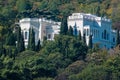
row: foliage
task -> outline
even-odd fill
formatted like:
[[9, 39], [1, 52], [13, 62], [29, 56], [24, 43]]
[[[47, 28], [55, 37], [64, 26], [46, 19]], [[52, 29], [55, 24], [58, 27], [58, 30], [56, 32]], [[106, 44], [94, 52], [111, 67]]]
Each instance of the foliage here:
[[67, 34], [68, 30], [67, 20], [67, 16], [64, 16], [62, 19], [61, 27], [60, 30], [60, 34], [65, 35]]
[[68, 34], [69, 36], [73, 36], [73, 28], [70, 26], [68, 30]]
[[16, 3], [17, 10], [20, 12], [30, 9], [31, 7], [30, 3], [26, 0], [17, 0]]
[[90, 35], [89, 38], [89, 49], [92, 49], [93, 44], [92, 41], [92, 35]]
[[[85, 43], [86, 43], [85, 34], [84, 35], [82, 39], [79, 31], [79, 35], [77, 40], [74, 36], [69, 36], [67, 35], [72, 35], [72, 28], [69, 32], [67, 25], [67, 16], [71, 15], [71, 13], [76, 12], [81, 12], [90, 13], [105, 17], [112, 19], [113, 23], [117, 23], [112, 27], [119, 29], [119, 23], [120, 17], [118, 14], [120, 13], [120, 9], [119, 0], [47, 0], [49, 1], [43, 0], [0, 0], [0, 12], [1, 10], [0, 17], [0, 80], [50, 80], [54, 80], [54, 78], [57, 80], [88, 80], [86, 79], [93, 80], [119, 80], [120, 78], [120, 51], [118, 46], [118, 48], [111, 51], [103, 50], [105, 49], [101, 50], [97, 47], [93, 47], [93, 51], [90, 53], [86, 53], [88, 52], [88, 48]], [[28, 17], [32, 18], [37, 17], [45, 17], [49, 19], [52, 19], [56, 21], [62, 21], [61, 34], [63, 35], [57, 36], [55, 37], [55, 41], [48, 41], [44, 38], [44, 42], [40, 48], [39, 41], [37, 47], [37, 52], [31, 51], [30, 50], [35, 48], [34, 37], [32, 37], [31, 43], [33, 43], [31, 49], [25, 51], [23, 37], [19, 28], [18, 29], [17, 34], [16, 32], [17, 37], [16, 37], [9, 31], [13, 31], [15, 22], [24, 17]], [[13, 40], [17, 40], [17, 49], [15, 46], [15, 41]]]
[[32, 50], [35, 51], [35, 33], [33, 28], [30, 28], [29, 31], [29, 35], [28, 44], [28, 48], [27, 46], [28, 50]]
[[116, 37], [116, 47], [119, 43], [120, 45], [120, 41], [119, 30], [117, 30]]
[[24, 41], [23, 34], [21, 32], [21, 28], [19, 27], [18, 26], [18, 30], [16, 34], [17, 34], [17, 51], [20, 52], [24, 51], [25, 49]]
[[15, 35], [11, 32], [12, 33], [8, 33], [7, 36], [6, 41], [6, 45], [10, 45], [13, 46], [17, 43], [15, 43], [16, 40]]
[[[120, 53], [113, 53], [107, 54], [109, 53], [105, 50], [100, 50], [100, 51], [96, 53], [88, 54], [88, 55], [85, 62], [78, 63], [80, 62], [78, 61], [77, 61], [74, 63], [68, 66], [64, 71], [65, 72], [63, 72], [57, 76], [57, 80], [59, 80], [63, 79], [64, 76], [64, 80], [68, 79], [69, 80], [89, 80], [87, 79], [92, 80], [111, 80], [109, 79], [113, 80], [120, 79], [119, 76], [120, 73], [119, 72], [120, 65], [119, 64], [119, 59], [120, 59], [118, 55]], [[120, 50], [115, 50], [118, 51]]]
[[41, 44], [39, 39], [38, 42], [36, 46], [36, 51], [39, 51], [41, 48]]
[[86, 34], [84, 32], [82, 40], [85, 45], [86, 43], [86, 35], [85, 37]]
[[79, 31], [78, 40], [81, 41], [82, 39], [81, 35], [81, 31]]
[[60, 50], [60, 54], [61, 52], [64, 56], [64, 57], [68, 58], [67, 57], [73, 60], [82, 59], [84, 59], [87, 52], [87, 46], [81, 42], [77, 40], [73, 37], [71, 36], [72, 37], [68, 36], [56, 36], [55, 40], [56, 42], [56, 44]]

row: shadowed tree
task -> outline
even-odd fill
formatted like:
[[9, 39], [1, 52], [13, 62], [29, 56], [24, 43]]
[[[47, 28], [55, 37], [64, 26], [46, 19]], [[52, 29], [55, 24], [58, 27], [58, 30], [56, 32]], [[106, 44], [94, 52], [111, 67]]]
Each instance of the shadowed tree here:
[[32, 27], [31, 29], [30, 27], [29, 31], [29, 35], [28, 46], [28, 50], [36, 51], [35, 50], [35, 33]]
[[0, 42], [0, 56], [5, 53], [4, 52], [3, 44], [4, 43]]
[[83, 40], [82, 38], [84, 44], [86, 44], [86, 37], [84, 32], [83, 36]]
[[89, 46], [88, 44], [90, 50], [91, 49], [92, 49], [93, 44], [92, 41], [92, 35], [90, 35], [89, 38]]
[[81, 34], [81, 31], [79, 30], [78, 40], [82, 41], [80, 40], [82, 40]]
[[73, 36], [73, 29], [70, 25], [70, 28], [68, 30], [68, 34], [69, 36]]
[[62, 19], [61, 27], [60, 30], [60, 34], [65, 35], [67, 35], [68, 30], [67, 17], [68, 16], [64, 16]]
[[40, 40], [39, 38], [36, 48], [36, 51], [39, 51], [41, 47]]
[[25, 50], [24, 39], [22, 34], [21, 33], [21, 29], [22, 28], [18, 27], [17, 36], [17, 47], [18, 53], [24, 51]]
[[77, 26], [75, 22], [74, 31], [74, 35], [77, 36]]
[[119, 43], [120, 45], [120, 37], [119, 33], [120, 29], [120, 21], [118, 21], [114, 23], [113, 26], [116, 30], [117, 28], [116, 39], [116, 47]]
[[116, 47], [119, 43], [120, 45], [120, 41], [119, 30], [117, 30], [116, 39]]
[[20, 12], [31, 9], [31, 5], [29, 1], [25, 0], [18, 0], [16, 1], [16, 5], [18, 12]]
[[7, 35], [6, 40], [6, 45], [10, 45], [14, 46], [15, 44], [15, 37], [13, 33], [11, 32], [10, 31]]

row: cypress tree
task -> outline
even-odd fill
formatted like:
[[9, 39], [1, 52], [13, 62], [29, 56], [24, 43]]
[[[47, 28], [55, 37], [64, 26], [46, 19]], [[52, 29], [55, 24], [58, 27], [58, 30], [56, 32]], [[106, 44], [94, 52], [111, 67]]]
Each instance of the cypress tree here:
[[68, 34], [69, 36], [73, 36], [73, 29], [70, 25], [70, 28], [68, 30]]
[[10, 31], [7, 35], [6, 40], [6, 45], [9, 45], [14, 46], [15, 44], [15, 37], [13, 33], [11, 32]]
[[119, 43], [120, 45], [120, 41], [119, 30], [117, 30], [116, 39], [116, 47]]
[[80, 40], [82, 40], [81, 35], [81, 31], [79, 30], [78, 40], [82, 41]]
[[24, 39], [22, 34], [21, 33], [21, 29], [22, 28], [18, 27], [17, 36], [17, 47], [18, 53], [24, 51], [25, 50]]
[[96, 15], [99, 16], [100, 16], [100, 6], [99, 4], [96, 8]]
[[40, 40], [39, 38], [36, 48], [36, 51], [39, 51], [41, 47]]
[[14, 61], [15, 59], [15, 58], [18, 52], [17, 48], [15, 48], [13, 56]]
[[91, 49], [92, 49], [93, 44], [92, 41], [92, 35], [90, 35], [89, 38], [89, 44], [88, 42], [89, 46], [88, 44], [90, 50]]
[[25, 45], [24, 40], [23, 34], [21, 34], [21, 40], [20, 38], [21, 47], [21, 51], [24, 51], [25, 50], [25, 46], [24, 43]]
[[84, 32], [83, 37], [83, 43], [87, 44], [86, 43], [86, 37]]
[[75, 22], [74, 31], [74, 35], [77, 36], [77, 27]]
[[0, 42], [0, 57], [3, 53], [4, 55], [4, 49], [3, 51], [4, 47], [3, 49], [3, 44], [4, 43]]
[[62, 19], [61, 27], [60, 30], [60, 34], [65, 35], [67, 35], [68, 30], [67, 17], [68, 16], [64, 16]]
[[35, 51], [35, 33], [33, 29], [34, 28], [30, 28], [29, 30], [29, 34], [28, 45], [28, 50], [30, 50]]

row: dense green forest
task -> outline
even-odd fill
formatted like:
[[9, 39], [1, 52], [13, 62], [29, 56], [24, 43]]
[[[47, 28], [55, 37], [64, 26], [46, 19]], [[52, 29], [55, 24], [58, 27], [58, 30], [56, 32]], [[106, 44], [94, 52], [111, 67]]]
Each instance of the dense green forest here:
[[[118, 44], [120, 44], [119, 34], [117, 34], [117, 42], [116, 46], [118, 46], [112, 50], [100, 49], [98, 44], [94, 44], [92, 47], [92, 43], [91, 34], [90, 37], [90, 43], [87, 47], [84, 35], [83, 38], [80, 33], [79, 36], [73, 35], [73, 31], [71, 26], [68, 30], [66, 20], [67, 22], [67, 16], [71, 15], [71, 13], [76, 12], [81, 12], [94, 14], [99, 16], [106, 17], [112, 19], [113, 23], [113, 28], [114, 28], [118, 29], [118, 33], [119, 33], [119, 29], [120, 23], [119, 24], [120, 16], [120, 0], [0, 0], [0, 55], [0, 80], [119, 80], [120, 78], [120, 49]], [[36, 18], [43, 17], [57, 21], [62, 21], [60, 35], [56, 35], [54, 41], [47, 41], [45, 36], [42, 46], [40, 43], [40, 39], [37, 45], [35, 45], [34, 35], [34, 31], [31, 27], [29, 33], [29, 39], [28, 46], [29, 47], [25, 48], [23, 38], [21, 31], [22, 30], [18, 27], [17, 31], [13, 33], [13, 32], [15, 26], [15, 22], [16, 22], [20, 21], [18, 20], [26, 17], [30, 17], [31, 18], [38, 17]]]

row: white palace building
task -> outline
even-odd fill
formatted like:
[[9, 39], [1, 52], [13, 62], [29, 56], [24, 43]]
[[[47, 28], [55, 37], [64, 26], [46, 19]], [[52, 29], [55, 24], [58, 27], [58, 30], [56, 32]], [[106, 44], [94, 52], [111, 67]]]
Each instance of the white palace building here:
[[[101, 17], [96, 16], [91, 14], [79, 13], [73, 13], [72, 15], [68, 17], [68, 27], [72, 26], [74, 31], [76, 27], [77, 33], [76, 35], [80, 34], [79, 33], [79, 31], [81, 31], [81, 35], [85, 34], [86, 36], [86, 41], [88, 45], [89, 39], [89, 35], [91, 34], [93, 35], [92, 40], [93, 38], [93, 44], [94, 44], [98, 43], [101, 48], [104, 47], [109, 49], [114, 47], [115, 45], [116, 37], [116, 33], [113, 29], [112, 31], [112, 23], [110, 19], [108, 19]], [[56, 22], [51, 20], [47, 20], [44, 18], [24, 18], [19, 21], [19, 26], [20, 26], [24, 36], [25, 45], [27, 48], [28, 43], [29, 29], [30, 27], [34, 27], [33, 28], [35, 32], [35, 41], [36, 45], [39, 39], [40, 39], [42, 42], [45, 35], [47, 38], [47, 40], [54, 40], [54, 36], [57, 34], [59, 34], [60, 30], [61, 22]]]
[[35, 34], [35, 43], [36, 45], [39, 39], [40, 39], [42, 42], [45, 35], [47, 38], [47, 40], [54, 40], [54, 36], [57, 34], [59, 34], [60, 30], [60, 28], [61, 22], [56, 22], [51, 20], [47, 20], [44, 18], [24, 18], [20, 20], [19, 23], [18, 23], [21, 28], [22, 33], [23, 33], [25, 44], [26, 48], [28, 44], [29, 30], [31, 26], [34, 30]]
[[104, 18], [106, 17], [99, 17], [95, 15], [82, 13], [73, 13], [72, 15], [68, 17], [68, 27], [71, 26], [73, 27], [73, 29], [77, 28], [77, 36], [79, 33], [79, 29], [81, 32], [82, 37], [84, 33], [86, 36], [86, 42], [88, 46], [89, 39], [89, 35], [94, 35], [92, 36], [93, 44], [97, 44], [95, 43], [100, 44], [98, 45], [102, 48], [104, 47], [108, 49], [113, 48], [115, 46], [116, 36], [116, 31], [112, 29], [112, 21], [109, 19]]

